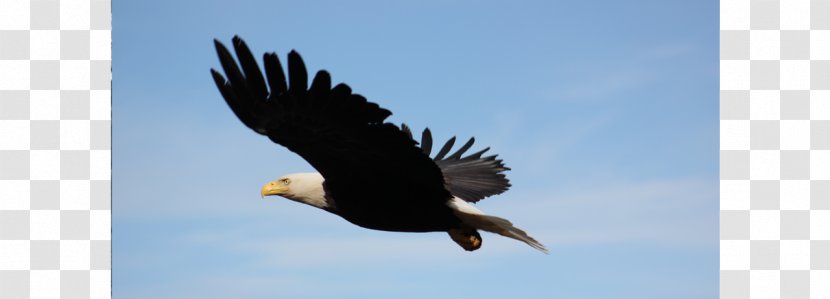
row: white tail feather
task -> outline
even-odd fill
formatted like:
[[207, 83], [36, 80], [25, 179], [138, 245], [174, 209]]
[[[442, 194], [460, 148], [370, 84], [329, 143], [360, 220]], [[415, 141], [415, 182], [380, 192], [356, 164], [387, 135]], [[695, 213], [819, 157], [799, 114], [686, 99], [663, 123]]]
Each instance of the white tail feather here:
[[487, 215], [470, 204], [458, 198], [454, 198], [447, 204], [455, 210], [455, 214], [466, 224], [475, 228], [494, 233], [510, 238], [521, 241], [538, 250], [546, 254], [549, 252], [543, 245], [530, 236], [524, 231], [514, 226], [509, 220], [494, 216]]

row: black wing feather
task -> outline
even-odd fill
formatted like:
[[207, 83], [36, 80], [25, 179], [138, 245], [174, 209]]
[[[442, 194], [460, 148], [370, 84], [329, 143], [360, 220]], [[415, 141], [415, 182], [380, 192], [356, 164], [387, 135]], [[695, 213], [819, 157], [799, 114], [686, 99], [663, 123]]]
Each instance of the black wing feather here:
[[[484, 153], [488, 151], [489, 147], [464, 157], [461, 156], [474, 144], [474, 137], [468, 141], [451, 156], [443, 158], [451, 149], [456, 137], [452, 137], [445, 144], [434, 160], [441, 170], [443, 175], [446, 187], [453, 195], [469, 202], [477, 202], [487, 197], [505, 192], [511, 185], [503, 172], [510, 170], [496, 155], [481, 157]], [[431, 133], [428, 128], [423, 131], [421, 145], [423, 152], [428, 155], [431, 151], [432, 141]]]

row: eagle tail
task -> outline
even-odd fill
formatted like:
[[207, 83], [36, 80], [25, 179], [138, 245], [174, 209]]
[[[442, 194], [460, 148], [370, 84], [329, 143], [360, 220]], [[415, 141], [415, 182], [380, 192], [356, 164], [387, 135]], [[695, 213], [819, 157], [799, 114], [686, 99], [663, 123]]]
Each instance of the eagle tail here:
[[448, 205], [453, 209], [455, 213], [465, 224], [474, 228], [494, 233], [523, 242], [536, 249], [548, 255], [548, 251], [545, 246], [527, 234], [525, 231], [514, 226], [509, 220], [502, 218], [485, 214], [464, 200], [457, 198], [453, 198]]

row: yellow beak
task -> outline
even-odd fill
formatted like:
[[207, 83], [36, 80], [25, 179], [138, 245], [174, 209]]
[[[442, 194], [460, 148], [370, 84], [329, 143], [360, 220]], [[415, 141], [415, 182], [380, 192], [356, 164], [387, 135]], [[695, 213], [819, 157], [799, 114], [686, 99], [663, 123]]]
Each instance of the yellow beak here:
[[264, 199], [265, 196], [277, 195], [280, 195], [289, 189], [284, 185], [277, 181], [272, 181], [267, 183], [262, 187], [261, 191], [261, 195]]

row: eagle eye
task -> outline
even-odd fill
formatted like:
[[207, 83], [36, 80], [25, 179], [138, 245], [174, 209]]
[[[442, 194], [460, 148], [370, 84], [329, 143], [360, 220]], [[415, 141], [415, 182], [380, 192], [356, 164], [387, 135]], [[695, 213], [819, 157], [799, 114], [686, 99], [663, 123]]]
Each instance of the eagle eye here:
[[290, 180], [287, 178], [282, 179], [281, 181], [284, 185], [288, 185], [290, 184]]

